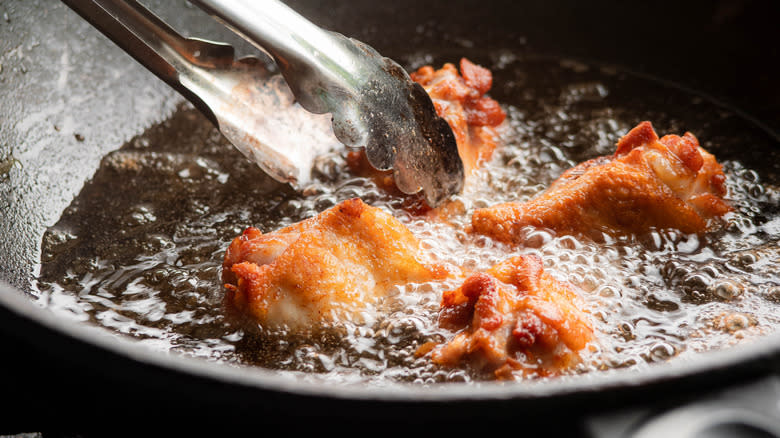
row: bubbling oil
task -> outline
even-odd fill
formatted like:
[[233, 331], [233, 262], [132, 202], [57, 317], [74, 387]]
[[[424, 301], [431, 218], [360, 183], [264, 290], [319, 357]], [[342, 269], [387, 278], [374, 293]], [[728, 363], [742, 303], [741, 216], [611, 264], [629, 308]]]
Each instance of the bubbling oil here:
[[[402, 200], [378, 189], [372, 181], [350, 175], [340, 152], [317, 160], [315, 182], [297, 193], [274, 182], [230, 146], [213, 126], [190, 107], [183, 106], [174, 116], [105, 157], [96, 173], [43, 239], [40, 275], [35, 283], [40, 303], [62, 315], [104, 327], [156, 348], [229, 364], [248, 364], [346, 382], [399, 383], [474, 382], [484, 378], [465, 369], [442, 369], [413, 354], [424, 342], [445, 340], [451, 334], [436, 327], [441, 292], [457, 284], [427, 283], [397, 287], [370, 317], [371, 325], [345, 322], [334, 329], [308, 333], [246, 332], [228, 323], [222, 311], [221, 263], [226, 246], [249, 225], [267, 232], [306, 219], [349, 198], [358, 197], [395, 215], [419, 238], [426, 256], [477, 272], [519, 253], [538, 253], [550, 273], [578, 287], [599, 339], [573, 374], [617, 368], [639, 368], [742, 342], [775, 331], [780, 323], [780, 283], [778, 153], [777, 140], [737, 114], [697, 94], [613, 68], [557, 59], [498, 52], [470, 57], [494, 71], [493, 95], [509, 114], [501, 132], [502, 144], [489, 164], [477, 171], [468, 191], [453, 198], [464, 210], [443, 222], [427, 220], [404, 211]], [[591, 241], [529, 228], [518, 246], [511, 247], [465, 231], [473, 209], [508, 201], [524, 202], [542, 191], [566, 169], [586, 159], [613, 153], [616, 141], [641, 120], [651, 120], [659, 134], [692, 132], [724, 165], [731, 204], [735, 207], [718, 229], [701, 237], [668, 230], [654, 230], [644, 235]], [[407, 58], [408, 67], [458, 61], [418, 53]]]

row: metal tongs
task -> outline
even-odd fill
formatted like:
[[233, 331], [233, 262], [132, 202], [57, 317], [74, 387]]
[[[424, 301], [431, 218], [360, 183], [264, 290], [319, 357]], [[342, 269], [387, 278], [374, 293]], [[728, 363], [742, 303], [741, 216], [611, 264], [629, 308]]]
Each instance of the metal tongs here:
[[215, 123], [226, 138], [276, 180], [300, 187], [308, 181], [315, 158], [342, 143], [351, 147], [364, 147], [369, 162], [379, 170], [393, 169], [396, 184], [405, 194], [422, 191], [429, 205], [436, 206], [463, 187], [464, 172], [454, 136], [448, 124], [438, 116], [428, 95], [400, 66], [359, 41], [320, 28], [277, 0], [190, 0], [195, 4], [273, 58], [281, 73], [275, 75], [257, 58], [235, 59], [235, 49], [227, 44], [184, 37], [135, 0], [62, 0], [69, 6], [142, 64], [182, 94]]

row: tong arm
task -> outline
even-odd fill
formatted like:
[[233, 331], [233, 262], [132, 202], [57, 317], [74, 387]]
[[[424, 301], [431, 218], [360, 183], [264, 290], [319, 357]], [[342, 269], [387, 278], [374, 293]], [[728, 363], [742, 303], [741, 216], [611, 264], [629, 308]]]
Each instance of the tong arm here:
[[208, 106], [195, 93], [181, 83], [182, 73], [190, 72], [198, 66], [210, 68], [228, 66], [234, 61], [234, 49], [231, 45], [192, 38], [185, 38], [135, 0], [61, 0], [67, 5], [153, 73], [182, 94], [216, 124], [216, 117]]
[[396, 186], [405, 193], [423, 192], [429, 205], [436, 206], [463, 187], [464, 172], [454, 135], [447, 122], [437, 115], [430, 97], [399, 65], [359, 41], [321, 29], [277, 0], [191, 0], [272, 57], [278, 66], [287, 84], [280, 84], [258, 60], [235, 60], [233, 46], [182, 36], [135, 0], [62, 0], [142, 64], [183, 95], [216, 124], [231, 143], [256, 162], [274, 179], [300, 186], [307, 181], [315, 158], [336, 148], [335, 139], [348, 146], [364, 147], [369, 162], [379, 170], [393, 170]]
[[280, 75], [271, 73], [258, 58], [234, 59], [234, 49], [231, 45], [194, 38], [185, 38], [158, 17], [135, 0], [62, 0], [69, 6], [139, 62], [180, 93], [214, 123], [231, 143], [277, 181], [289, 183], [300, 188], [310, 180], [314, 160], [339, 146], [327, 116], [312, 114], [301, 107]]

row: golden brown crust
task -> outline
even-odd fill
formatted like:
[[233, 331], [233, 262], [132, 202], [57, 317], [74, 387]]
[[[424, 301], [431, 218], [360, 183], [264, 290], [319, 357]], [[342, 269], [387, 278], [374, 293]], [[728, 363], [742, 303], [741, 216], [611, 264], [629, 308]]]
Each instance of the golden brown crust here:
[[495, 100], [484, 95], [492, 88], [492, 73], [487, 69], [472, 63], [467, 58], [462, 58], [459, 65], [460, 75], [454, 64], [448, 63], [438, 70], [434, 70], [430, 65], [422, 67], [410, 75], [413, 80], [421, 84], [426, 90], [433, 101], [439, 116], [445, 119], [452, 129], [457, 141], [459, 154], [463, 162], [467, 175], [491, 157], [496, 145], [497, 134], [493, 128], [504, 122], [506, 114]]
[[439, 321], [440, 327], [457, 332], [447, 343], [434, 347], [427, 345], [417, 353], [426, 354], [430, 351], [433, 363], [452, 367], [465, 365], [479, 371], [492, 372], [496, 378], [512, 378], [515, 372], [545, 376], [558, 374], [574, 366], [580, 359], [579, 353], [593, 340], [593, 330], [586, 314], [578, 306], [579, 298], [573, 285], [556, 280], [544, 270], [540, 259], [533, 255], [521, 255], [505, 261], [485, 272], [470, 275], [459, 288], [443, 293]]
[[407, 228], [390, 215], [357, 199], [352, 199], [341, 203], [317, 216], [268, 234], [251, 227], [232, 242], [226, 253], [223, 266], [224, 278], [228, 292], [225, 298], [227, 306], [234, 313], [266, 327], [312, 328], [348, 320], [358, 320], [361, 312], [366, 311], [395, 285], [427, 281], [447, 274], [434, 266], [429, 266], [419, 260], [418, 241]]
[[525, 227], [547, 228], [561, 234], [591, 235], [595, 232], [614, 234], [646, 232], [652, 228], [672, 228], [687, 233], [705, 232], [711, 220], [728, 212], [730, 208], [723, 198], [726, 192], [723, 170], [713, 156], [700, 147], [695, 137], [688, 132], [684, 136], [668, 135], [659, 139], [649, 122], [643, 122], [621, 139], [614, 156], [602, 157], [582, 163], [567, 171], [541, 195], [525, 203], [507, 203], [476, 210], [472, 217], [472, 231], [506, 242], [516, 242]]

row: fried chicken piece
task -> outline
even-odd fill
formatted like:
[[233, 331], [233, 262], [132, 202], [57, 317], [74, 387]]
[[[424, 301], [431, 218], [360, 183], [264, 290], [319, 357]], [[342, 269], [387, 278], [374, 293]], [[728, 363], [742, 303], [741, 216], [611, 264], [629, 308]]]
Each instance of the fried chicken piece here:
[[618, 142], [615, 154], [589, 160], [568, 170], [540, 195], [525, 203], [510, 202], [476, 210], [472, 217], [472, 230], [500, 241], [516, 243], [524, 227], [530, 226], [549, 229], [558, 233], [595, 237], [600, 233], [615, 235], [629, 233], [640, 234], [654, 228], [679, 230], [685, 233], [703, 232], [711, 226], [712, 220], [731, 210], [724, 198], [726, 194], [725, 175], [715, 157], [703, 149], [693, 134], [667, 135], [659, 139], [650, 122], [644, 121], [634, 128]]
[[[490, 159], [498, 141], [497, 127], [505, 120], [506, 114], [496, 100], [486, 96], [492, 85], [492, 73], [487, 69], [462, 58], [459, 65], [460, 73], [453, 63], [445, 63], [441, 69], [436, 70], [431, 66], [423, 66], [410, 75], [412, 79], [422, 85], [431, 97], [438, 115], [447, 121], [455, 136], [459, 154], [464, 165], [467, 184], [470, 173]], [[373, 178], [383, 190], [399, 193], [393, 180], [392, 171], [378, 171], [370, 165], [363, 151], [354, 151], [347, 154], [347, 163], [354, 174]], [[425, 202], [415, 198], [414, 202]]]
[[472, 63], [464, 57], [459, 62], [460, 76], [454, 64], [446, 63], [439, 71], [430, 66], [423, 66], [410, 75], [413, 80], [421, 84], [431, 97], [438, 115], [446, 120], [452, 129], [458, 146], [458, 151], [463, 163], [467, 175], [491, 157], [496, 146], [497, 136], [495, 128], [505, 120], [506, 114], [496, 100], [485, 95], [492, 87], [492, 73], [487, 69]]
[[360, 322], [365, 312], [370, 312], [374, 304], [388, 293], [393, 286], [415, 282], [423, 282], [445, 275], [437, 266], [423, 263], [419, 258], [418, 241], [405, 226], [392, 216], [380, 209], [366, 205], [359, 198], [343, 202], [317, 216], [267, 234], [251, 226], [233, 241], [226, 252], [223, 265], [223, 278], [227, 292], [225, 299], [228, 309], [264, 327], [273, 328], [289, 327], [295, 330], [322, 327], [347, 320]]
[[511, 379], [517, 370], [524, 375], [531, 374], [542, 376], [556, 375], [576, 365], [580, 360], [580, 353], [595, 337], [587, 315], [581, 309], [576, 289], [571, 284], [557, 280], [544, 270], [541, 259], [534, 255], [521, 255], [497, 264], [486, 272], [470, 275], [460, 288], [443, 293], [439, 318], [439, 326], [458, 332], [450, 341], [432, 349], [432, 361], [437, 364], [452, 367], [466, 364], [476, 370], [490, 372], [500, 379]]

